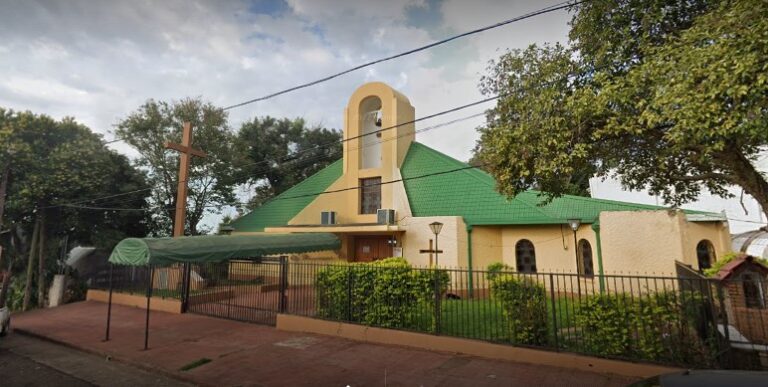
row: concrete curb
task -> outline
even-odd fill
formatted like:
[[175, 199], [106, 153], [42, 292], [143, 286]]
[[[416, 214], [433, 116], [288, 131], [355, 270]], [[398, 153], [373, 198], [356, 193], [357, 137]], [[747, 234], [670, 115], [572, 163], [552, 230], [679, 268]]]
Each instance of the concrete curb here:
[[111, 354], [93, 349], [84, 347], [80, 347], [67, 342], [63, 341], [20, 328], [13, 328], [11, 333], [34, 338], [75, 350], [92, 355], [103, 357], [109, 357], [110, 361], [114, 361], [141, 369], [148, 372], [158, 373], [170, 378], [191, 384], [196, 386], [209, 387], [214, 387], [216, 386], [203, 383], [181, 374], [161, 368], [148, 365], [144, 363], [132, 361], [120, 356], [115, 356]]
[[468, 339], [364, 326], [291, 315], [277, 314], [277, 329], [292, 332], [312, 333], [378, 344], [393, 345], [439, 352], [470, 355], [489, 359], [518, 362], [533, 365], [539, 365], [636, 378], [645, 378], [657, 375], [682, 371], [683, 369], [660, 365], [600, 358], [566, 352], [557, 352], [531, 348], [497, 344]]

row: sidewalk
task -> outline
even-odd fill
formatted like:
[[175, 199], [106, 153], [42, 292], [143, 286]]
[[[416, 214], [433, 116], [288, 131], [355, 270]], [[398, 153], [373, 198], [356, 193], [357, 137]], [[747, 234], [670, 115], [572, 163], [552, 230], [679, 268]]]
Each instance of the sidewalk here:
[[[203, 385], [318, 386], [495, 386], [526, 385], [615, 386], [625, 385], [633, 380], [619, 376], [442, 353], [390, 346], [363, 343], [331, 337], [278, 331], [271, 327], [188, 314], [180, 315], [157, 312], [151, 313], [149, 351], [143, 351], [144, 309], [113, 305], [111, 341], [103, 343], [106, 314], [106, 304], [94, 302], [81, 302], [52, 309], [38, 310], [12, 316], [15, 333], [24, 333], [44, 338], [99, 355], [109, 355], [114, 359]], [[179, 369], [202, 359], [211, 359], [206, 363], [184, 372]]]

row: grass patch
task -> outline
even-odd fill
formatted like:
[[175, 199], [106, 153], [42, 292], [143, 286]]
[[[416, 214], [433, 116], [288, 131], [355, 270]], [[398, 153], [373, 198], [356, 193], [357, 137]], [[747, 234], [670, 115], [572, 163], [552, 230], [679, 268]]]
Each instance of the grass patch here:
[[[507, 342], [511, 340], [507, 319], [500, 304], [492, 299], [464, 299], [458, 300], [448, 299], [441, 302], [441, 335], [492, 341]], [[558, 331], [575, 326], [574, 312], [577, 301], [566, 298], [556, 298], [554, 304], [556, 314]], [[416, 322], [411, 329], [428, 332], [433, 312], [432, 308], [424, 306], [421, 310]], [[547, 298], [547, 324], [551, 334], [553, 334], [552, 317], [553, 303]]]
[[198, 367], [208, 363], [212, 361], [211, 359], [205, 358], [201, 358], [183, 366], [178, 370], [183, 371], [187, 371]]

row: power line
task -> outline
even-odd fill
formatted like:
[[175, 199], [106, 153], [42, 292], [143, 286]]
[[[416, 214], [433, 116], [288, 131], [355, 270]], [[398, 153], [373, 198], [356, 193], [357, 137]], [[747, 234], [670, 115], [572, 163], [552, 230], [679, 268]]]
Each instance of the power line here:
[[265, 100], [322, 83], [352, 72], [374, 65], [416, 53], [465, 37], [493, 29], [544, 14], [575, 6], [590, 0], [582, 0], [573, 2], [567, 1], [560, 3], [490, 25], [482, 27], [443, 39], [423, 46], [355, 66], [337, 73], [312, 81], [259, 97], [225, 107], [223, 110], [228, 110]]
[[[464, 167], [443, 171], [405, 178], [396, 179], [384, 182], [374, 184], [366, 185], [366, 187], [387, 185], [401, 182], [419, 179], [467, 170], [484, 166], [484, 165], [475, 166], [469, 165]], [[67, 207], [83, 209], [96, 210], [125, 211], [143, 211], [148, 212], [159, 209], [163, 209], [165, 207], [156, 206], [145, 208], [119, 208], [103, 207], [76, 205], [62, 205]], [[340, 189], [299, 195], [286, 197], [277, 197], [271, 200], [272, 201], [286, 200], [342, 192], [351, 190], [355, 190], [363, 188], [363, 186], [356, 186]], [[221, 207], [220, 205], [207, 205], [203, 208], [216, 208]], [[235, 204], [245, 205], [246, 203], [239, 202]]]
[[[152, 190], [154, 188], [145, 188], [127, 192], [100, 197], [79, 200], [42, 207], [43, 208], [52, 208], [60, 206], [74, 208], [80, 208], [98, 210], [108, 210], [115, 209], [114, 207], [78, 206], [78, 204], [89, 203], [119, 197]], [[436, 129], [442, 128], [456, 123], [461, 122], [484, 115], [486, 113], [482, 112], [440, 123], [414, 131], [414, 133], [421, 133]], [[411, 133], [404, 133], [394, 137], [385, 139], [358, 147], [347, 149], [347, 152], [373, 146], [398, 139]], [[285, 165], [293, 162], [318, 160], [326, 155], [318, 155], [312, 158], [306, 159], [301, 159], [292, 155], [290, 160], [282, 164]], [[409, 124], [409, 122], [382, 129], [380, 131], [391, 129], [403, 125]], [[245, 171], [252, 175], [265, 172], [267, 169], [256, 172], [250, 171]], [[109, 201], [113, 204], [130, 201], [135, 199], [124, 199], [118, 202]], [[327, 144], [307, 149], [312, 150], [327, 146]], [[258, 163], [266, 162], [280, 162], [273, 160], [264, 160]], [[432, 118], [428, 116], [420, 119]], [[131, 211], [136, 209], [127, 209]], [[338, 142], [328, 143], [335, 144]]]
[[[273, 98], [278, 96], [326, 82], [352, 72], [381, 63], [389, 61], [423, 51], [462, 38], [504, 26], [523, 20], [575, 6], [592, 0], [581, 0], [572, 2], [566, 1], [528, 13], [490, 25], [482, 27], [456, 35], [419, 47], [382, 58], [367, 62], [313, 81], [301, 84], [266, 95], [235, 104], [224, 107], [224, 111]], [[104, 143], [106, 145], [126, 140], [122, 138], [117, 138]]]

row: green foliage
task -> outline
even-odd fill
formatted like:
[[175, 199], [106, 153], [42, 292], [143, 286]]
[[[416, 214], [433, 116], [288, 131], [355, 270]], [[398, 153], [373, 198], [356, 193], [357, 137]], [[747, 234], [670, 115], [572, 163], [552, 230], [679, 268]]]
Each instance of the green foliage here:
[[327, 266], [316, 273], [316, 283], [318, 298], [318, 315], [323, 318], [354, 322], [373, 326], [389, 328], [420, 329], [430, 331], [434, 329], [434, 317], [430, 313], [428, 327], [424, 323], [425, 310], [430, 311], [434, 308], [435, 292], [435, 280], [438, 279], [441, 293], [445, 292], [450, 280], [447, 272], [431, 270], [414, 270], [404, 258], [389, 258], [373, 263], [350, 264]]
[[[724, 266], [732, 261], [741, 255], [741, 253], [735, 252], [731, 252], [722, 256], [721, 258], [714, 262], [710, 268], [704, 270], [704, 275], [708, 277], [712, 277], [716, 275]], [[761, 258], [759, 257], [755, 257], [755, 262], [759, 263], [767, 267], [768, 267], [768, 259]]]
[[153, 214], [153, 223], [157, 226], [152, 233], [156, 235], [167, 235], [171, 233], [176, 203], [176, 194], [178, 183], [179, 152], [165, 149], [165, 142], [181, 143], [183, 123], [190, 122], [192, 126], [194, 147], [208, 153], [206, 158], [192, 157], [189, 179], [187, 223], [184, 230], [195, 236], [204, 232], [198, 226], [204, 214], [216, 212], [220, 206], [234, 204], [236, 200], [233, 188], [235, 184], [233, 162], [235, 158], [234, 137], [227, 126], [227, 114], [221, 109], [199, 99], [184, 99], [170, 103], [150, 100], [117, 124], [116, 135], [135, 148], [139, 153], [137, 165], [147, 170], [149, 183], [153, 188], [150, 201], [158, 208]]
[[599, 295], [593, 296], [584, 301], [576, 313], [576, 324], [582, 333], [581, 342], [581, 350], [601, 356], [622, 357], [681, 364], [709, 365], [712, 360], [695, 330], [705, 306], [703, 297], [698, 292], [677, 292], [669, 291], [635, 297], [624, 295]]
[[[110, 248], [119, 240], [127, 236], [145, 236], [147, 224], [145, 214], [141, 211], [115, 211], [54, 206], [59, 203], [77, 202], [81, 205], [96, 207], [116, 207], [141, 208], [146, 206], [146, 191], [105, 201], [83, 202], [83, 199], [106, 196], [144, 189], [148, 187], [142, 172], [132, 167], [127, 158], [109, 149], [104, 143], [101, 137], [71, 118], [58, 121], [44, 115], [37, 115], [30, 112], [15, 112], [0, 108], [0, 167], [9, 162], [11, 175], [4, 218], [5, 228], [10, 228], [10, 224], [21, 225], [25, 230], [25, 234], [29, 234], [35, 208], [53, 206], [46, 209], [48, 237], [55, 238], [69, 234], [70, 241]], [[26, 241], [16, 241], [23, 245]]]
[[557, 45], [511, 51], [492, 63], [480, 89], [487, 94], [506, 94], [489, 114], [477, 148], [480, 158], [499, 183], [500, 191], [511, 196], [534, 187], [553, 197], [570, 192], [579, 174], [605, 176], [616, 174], [627, 189], [647, 189], [675, 206], [695, 199], [703, 189], [726, 198], [728, 185], [738, 185], [754, 197], [768, 214], [768, 181], [753, 163], [768, 144], [768, 62], [765, 55], [768, 50], [768, 3], [762, 0], [669, 2], [656, 0], [597, 0], [578, 4], [572, 24], [570, 49]]
[[513, 268], [503, 263], [499, 262], [496, 262], [489, 265], [486, 270], [486, 278], [491, 282], [499, 276], [505, 272], [514, 272]]
[[[18, 311], [22, 310], [26, 277], [24, 273], [13, 277], [11, 279], [6, 297], [6, 304], [11, 311]], [[31, 304], [36, 305], [36, 291], [31, 294]]]
[[[237, 135], [238, 170], [236, 179], [238, 183], [256, 185], [256, 194], [249, 204], [249, 208], [254, 208], [295, 185], [324, 168], [341, 157], [341, 132], [319, 127], [308, 127], [305, 121], [300, 118], [292, 120], [286, 118], [280, 119], [267, 116], [243, 123]], [[273, 161], [265, 164], [264, 160]]]
[[[548, 331], [547, 326], [548, 319], [546, 289], [533, 278], [529, 276], [520, 276], [508, 274], [499, 274], [498, 270], [491, 278], [489, 266], [489, 276], [492, 298], [501, 304], [510, 334], [510, 338], [513, 343], [529, 345], [543, 345], [547, 344]], [[504, 269], [496, 264], [495, 268]]]

